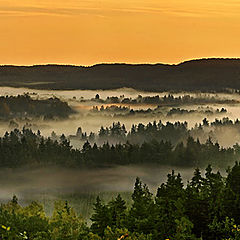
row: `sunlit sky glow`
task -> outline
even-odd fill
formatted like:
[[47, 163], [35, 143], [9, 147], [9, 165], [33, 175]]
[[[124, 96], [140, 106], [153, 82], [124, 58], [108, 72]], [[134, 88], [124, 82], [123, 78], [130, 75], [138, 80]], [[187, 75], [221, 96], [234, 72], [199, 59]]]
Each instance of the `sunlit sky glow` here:
[[52, 63], [65, 64], [88, 65], [105, 62], [150, 63], [162, 62], [167, 63], [177, 63], [189, 59], [207, 57], [240, 57], [240, 0], [204, 0], [200, 1], [186, 0], [122, 0], [118, 1], [114, 0], [0, 0], [0, 64], [7, 64], [26, 65]]

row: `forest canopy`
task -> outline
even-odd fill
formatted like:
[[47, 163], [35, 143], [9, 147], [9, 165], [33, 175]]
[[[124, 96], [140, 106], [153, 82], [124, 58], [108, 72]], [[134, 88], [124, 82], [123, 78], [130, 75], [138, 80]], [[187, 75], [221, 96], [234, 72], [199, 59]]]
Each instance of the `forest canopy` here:
[[[17, 129], [8, 133], [7, 131], [4, 137], [0, 138], [0, 167], [8, 167], [13, 168], [25, 166], [46, 166], [53, 165], [73, 167], [92, 167], [118, 165], [135, 164], [152, 164], [167, 165], [187, 167], [205, 166], [208, 164], [212, 164], [218, 167], [225, 168], [235, 161], [239, 160], [240, 156], [240, 147], [237, 143], [232, 147], [226, 148], [220, 147], [219, 143], [213, 143], [210, 138], [204, 143], [200, 143], [199, 140], [194, 140], [191, 136], [187, 137], [186, 143], [181, 141], [173, 145], [171, 141], [151, 139], [140, 144], [132, 143], [129, 142], [112, 145], [106, 142], [99, 146], [95, 143], [91, 145], [87, 140], [81, 149], [74, 149], [66, 137], [63, 134], [58, 141], [48, 137], [49, 138], [42, 137], [39, 130], [36, 134], [30, 129], [24, 128], [21, 132]], [[181, 136], [181, 132], [176, 131], [178, 135]], [[183, 123], [181, 127], [186, 130]], [[187, 134], [187, 130], [183, 133]], [[122, 137], [120, 134], [116, 136]]]

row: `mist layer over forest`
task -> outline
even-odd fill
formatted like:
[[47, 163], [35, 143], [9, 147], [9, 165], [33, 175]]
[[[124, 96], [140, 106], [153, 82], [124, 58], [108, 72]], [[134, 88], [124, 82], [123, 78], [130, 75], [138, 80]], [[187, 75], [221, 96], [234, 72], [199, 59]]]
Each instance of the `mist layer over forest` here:
[[[126, 131], [130, 131], [133, 124], [137, 125], [140, 123], [146, 125], [150, 122], [161, 120], [163, 124], [169, 122], [173, 123], [179, 121], [188, 123], [188, 129], [194, 128], [196, 124], [202, 123], [204, 117], [210, 122], [227, 118], [234, 121], [240, 117], [239, 109], [240, 103], [240, 95], [237, 93], [204, 93], [184, 92], [174, 93], [162, 92], [158, 93], [138, 91], [132, 89], [104, 90], [93, 91], [89, 90], [58, 91], [48, 90], [36, 90], [24, 88], [16, 88], [2, 87], [0, 90], [0, 96], [11, 96], [26, 95], [33, 100], [44, 101], [51, 98], [56, 98], [69, 106], [72, 110], [60, 108], [54, 120], [50, 118], [40, 114], [36, 105], [35, 110], [35, 114], [41, 116], [34, 119], [30, 114], [26, 113], [20, 118], [13, 114], [13, 117], [1, 122], [0, 127], [0, 134], [3, 136], [7, 130], [11, 130], [17, 127], [21, 130], [24, 126], [29, 127], [35, 131], [40, 130], [42, 135], [50, 137], [53, 132], [60, 137], [63, 133], [66, 137], [70, 136], [76, 136], [79, 126], [82, 132], [88, 135], [92, 132], [97, 135], [101, 127], [108, 128], [115, 122], [119, 122], [125, 126]], [[236, 129], [229, 126], [224, 126], [224, 135], [218, 127], [217, 137], [214, 137], [214, 141], [218, 141], [221, 146], [230, 146], [236, 143], [238, 140]], [[82, 147], [84, 140], [80, 143], [75, 141], [77, 138], [72, 137], [71, 142], [76, 147]], [[208, 132], [212, 131], [216, 132], [216, 125], [213, 129], [208, 128]], [[57, 119], [61, 114], [68, 117]], [[208, 135], [201, 140], [205, 141]], [[202, 137], [194, 135], [195, 138]], [[9, 112], [14, 111], [10, 108]]]
[[[14, 195], [18, 196], [21, 203], [25, 204], [33, 200], [47, 203], [49, 199], [53, 204], [53, 201], [60, 198], [65, 200], [77, 197], [93, 195], [95, 199], [97, 194], [106, 193], [110, 193], [112, 197], [118, 193], [130, 193], [133, 189], [133, 184], [137, 176], [138, 176], [145, 181], [154, 193], [159, 185], [167, 179], [167, 173], [172, 172], [172, 167], [151, 165], [144, 165], [140, 166], [117, 166], [109, 168], [103, 168], [97, 169], [90, 168], [76, 169], [57, 167], [39, 168], [31, 169], [27, 168], [13, 169], [4, 169], [0, 170], [0, 181], [2, 186], [0, 192], [0, 202], [7, 202]], [[185, 184], [192, 176], [193, 168], [182, 168], [176, 167], [175, 170], [181, 172]]]
[[[145, 92], [126, 88], [114, 90], [40, 90], [25, 88], [1, 87], [0, 94], [5, 102], [0, 109], [3, 117], [0, 122], [1, 146], [2, 155], [0, 180], [1, 186], [0, 197], [2, 202], [7, 202], [15, 193], [19, 198], [20, 203], [26, 204], [33, 200], [38, 200], [44, 203], [47, 213], [51, 212], [54, 200], [58, 199], [69, 200], [77, 209], [81, 200], [82, 202], [79, 212], [83, 212], [87, 220], [92, 212], [92, 204], [97, 194], [101, 194], [108, 200], [116, 196], [116, 192], [121, 192], [127, 201], [130, 201], [129, 193], [133, 188], [133, 183], [138, 175], [150, 188], [154, 192], [159, 185], [166, 180], [166, 175], [173, 169], [182, 173], [184, 184], [189, 180], [195, 167], [205, 168], [209, 162], [224, 174], [227, 167], [239, 159], [240, 127], [239, 119], [240, 96], [238, 92], [200, 93], [202, 92]], [[12, 101], [27, 100], [22, 109], [13, 107]], [[41, 112], [39, 106], [47, 103], [49, 113], [56, 113], [51, 115]], [[96, 156], [92, 155], [94, 151], [98, 152]], [[103, 164], [97, 162], [99, 157]], [[190, 155], [193, 148], [194, 154]]]

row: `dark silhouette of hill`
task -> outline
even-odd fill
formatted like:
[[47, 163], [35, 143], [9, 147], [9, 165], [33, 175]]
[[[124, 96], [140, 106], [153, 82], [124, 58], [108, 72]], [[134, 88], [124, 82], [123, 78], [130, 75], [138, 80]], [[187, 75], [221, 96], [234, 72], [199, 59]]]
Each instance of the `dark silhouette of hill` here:
[[42, 89], [109, 89], [125, 87], [129, 87], [142, 90], [156, 91], [171, 90], [183, 90], [220, 91], [227, 88], [240, 89], [240, 59], [200, 59], [196, 60], [187, 61], [177, 65], [157, 64], [100, 64], [88, 67], [78, 66], [53, 65], [23, 66], [0, 66], [0, 85], [5, 86], [28, 87]]

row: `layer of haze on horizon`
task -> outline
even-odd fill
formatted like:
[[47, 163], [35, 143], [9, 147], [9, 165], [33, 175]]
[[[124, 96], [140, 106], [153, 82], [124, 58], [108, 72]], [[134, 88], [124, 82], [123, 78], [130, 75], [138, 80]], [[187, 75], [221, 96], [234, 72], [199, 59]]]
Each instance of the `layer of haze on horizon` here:
[[113, 0], [15, 0], [0, 0], [0, 64], [7, 64], [26, 65], [52, 63], [66, 64], [89, 65], [105, 62], [150, 63], [160, 62], [169, 63], [175, 63], [194, 58], [211, 57], [240, 57], [239, 41], [240, 37], [239, 27], [240, 23], [240, 0], [205, 0], [201, 1], [183, 0], [123, 0], [119, 1]]

